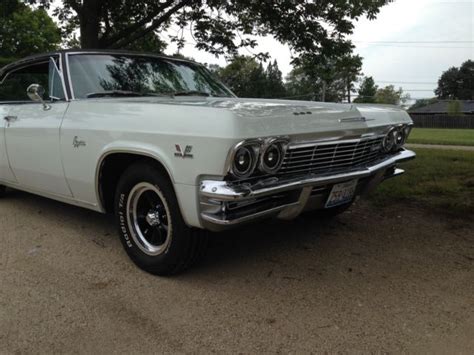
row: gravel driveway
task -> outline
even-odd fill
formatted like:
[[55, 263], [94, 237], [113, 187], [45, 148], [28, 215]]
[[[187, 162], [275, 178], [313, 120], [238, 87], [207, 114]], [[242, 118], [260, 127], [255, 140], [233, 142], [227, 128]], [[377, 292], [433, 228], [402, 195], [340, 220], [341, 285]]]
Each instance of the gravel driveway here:
[[273, 221], [237, 231], [212, 236], [209, 252], [202, 264], [185, 274], [174, 278], [159, 278], [143, 273], [129, 262], [116, 235], [111, 218], [13, 190], [0, 204], [0, 353], [113, 352], [184, 352], [188, 353], [231, 352], [252, 353], [261, 352], [372, 351], [466, 353], [474, 353], [474, 222], [443, 218], [415, 207], [399, 206], [377, 209], [364, 202], [326, 225], [305, 217], [291, 223]]

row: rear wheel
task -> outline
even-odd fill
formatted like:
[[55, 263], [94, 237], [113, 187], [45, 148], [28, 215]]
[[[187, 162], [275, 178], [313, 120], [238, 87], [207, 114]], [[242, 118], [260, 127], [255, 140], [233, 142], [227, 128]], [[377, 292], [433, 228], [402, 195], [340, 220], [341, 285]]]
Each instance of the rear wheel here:
[[205, 251], [207, 244], [207, 234], [203, 231], [188, 227], [182, 217], [172, 184], [162, 171], [146, 163], [136, 163], [127, 169], [120, 179], [116, 192], [115, 205], [116, 217], [119, 229], [119, 234], [123, 245], [127, 253], [137, 266], [148, 272], [158, 275], [168, 275], [180, 272], [192, 265]]

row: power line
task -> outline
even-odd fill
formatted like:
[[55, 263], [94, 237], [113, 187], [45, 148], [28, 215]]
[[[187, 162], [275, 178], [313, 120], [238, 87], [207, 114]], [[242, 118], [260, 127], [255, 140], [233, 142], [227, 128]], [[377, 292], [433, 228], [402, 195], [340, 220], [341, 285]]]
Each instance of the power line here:
[[362, 48], [358, 48], [358, 50], [366, 50], [370, 48], [371, 47], [377, 47], [398, 48], [404, 48], [423, 49], [470, 49], [474, 49], [474, 47], [461, 47], [455, 46], [457, 47], [451, 46], [422, 46], [402, 45], [390, 45], [376, 44], [372, 44], [368, 47]]
[[474, 43], [474, 41], [353, 41], [356, 43], [366, 43], [395, 44], [450, 44], [454, 43], [459, 44], [465, 44]]
[[413, 85], [422, 84], [432, 84], [436, 85], [438, 83], [436, 82], [422, 82], [410, 81], [412, 82], [406, 81], [385, 81], [381, 80], [383, 81], [375, 81], [376, 83], [391, 84], [415, 84]]

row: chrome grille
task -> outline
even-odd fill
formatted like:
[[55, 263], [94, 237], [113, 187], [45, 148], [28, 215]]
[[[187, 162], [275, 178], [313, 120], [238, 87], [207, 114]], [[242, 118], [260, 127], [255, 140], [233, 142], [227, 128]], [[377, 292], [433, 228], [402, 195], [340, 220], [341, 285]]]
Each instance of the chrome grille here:
[[358, 140], [331, 142], [322, 142], [309, 145], [304, 145], [289, 147], [284, 158], [280, 173], [285, 174], [291, 173], [326, 172], [337, 170], [344, 169], [366, 165], [375, 161], [382, 156], [381, 147], [383, 137], [371, 137]]

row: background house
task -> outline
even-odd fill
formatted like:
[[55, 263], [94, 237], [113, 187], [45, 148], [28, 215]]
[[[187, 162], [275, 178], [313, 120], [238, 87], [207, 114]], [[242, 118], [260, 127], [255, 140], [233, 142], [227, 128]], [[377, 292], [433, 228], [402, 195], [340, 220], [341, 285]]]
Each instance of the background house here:
[[442, 100], [408, 111], [416, 127], [423, 128], [459, 128], [474, 129], [474, 100]]
[[430, 115], [449, 115], [447, 114], [456, 115], [474, 115], [474, 100], [458, 100], [454, 101], [450, 100], [441, 100], [434, 103], [421, 107], [409, 111], [411, 116]]

